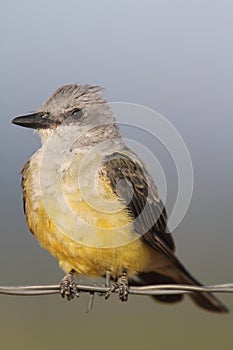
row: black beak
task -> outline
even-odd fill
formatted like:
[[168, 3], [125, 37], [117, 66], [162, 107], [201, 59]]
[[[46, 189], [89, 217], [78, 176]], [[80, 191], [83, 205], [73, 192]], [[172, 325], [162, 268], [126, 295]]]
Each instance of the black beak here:
[[12, 120], [12, 123], [17, 125], [29, 128], [38, 129], [43, 129], [52, 128], [56, 126], [56, 123], [52, 120], [45, 116], [47, 115], [41, 112], [37, 112], [32, 114], [17, 117]]

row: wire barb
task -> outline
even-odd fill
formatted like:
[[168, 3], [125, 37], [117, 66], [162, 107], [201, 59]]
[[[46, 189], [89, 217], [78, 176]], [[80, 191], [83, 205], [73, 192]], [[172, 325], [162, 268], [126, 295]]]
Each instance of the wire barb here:
[[87, 312], [88, 313], [92, 310], [94, 302], [94, 292], [90, 292], [88, 305], [86, 313]]

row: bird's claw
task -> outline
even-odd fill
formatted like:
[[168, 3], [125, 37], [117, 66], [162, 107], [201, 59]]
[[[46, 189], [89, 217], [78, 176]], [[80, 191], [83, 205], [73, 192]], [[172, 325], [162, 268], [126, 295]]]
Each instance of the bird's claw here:
[[105, 299], [107, 299], [110, 297], [111, 293], [117, 290], [118, 290], [119, 299], [123, 302], [125, 302], [128, 300], [129, 288], [128, 281], [126, 273], [123, 273], [122, 276], [119, 277], [116, 283], [113, 284], [111, 288], [107, 291], [105, 295]]
[[118, 279], [117, 283], [119, 291], [119, 298], [122, 302], [126, 302], [128, 300], [129, 288], [128, 281], [126, 273], [125, 273]]
[[60, 295], [67, 300], [72, 300], [75, 296], [78, 297], [79, 297], [79, 290], [73, 278], [73, 273], [71, 272], [66, 274], [60, 283]]

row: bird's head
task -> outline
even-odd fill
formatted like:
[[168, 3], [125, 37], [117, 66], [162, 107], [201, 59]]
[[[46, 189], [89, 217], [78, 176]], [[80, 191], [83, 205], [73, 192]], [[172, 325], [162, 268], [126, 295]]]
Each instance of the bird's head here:
[[114, 122], [114, 118], [110, 108], [103, 97], [101, 93], [103, 89], [99, 86], [95, 86], [74, 84], [65, 85], [57, 89], [42, 106], [37, 109], [34, 113], [14, 118], [12, 123], [21, 126], [36, 129], [42, 137], [45, 135], [47, 136], [53, 134], [57, 128], [63, 128], [68, 126], [72, 126], [83, 131], [88, 130], [103, 124], [110, 124]]

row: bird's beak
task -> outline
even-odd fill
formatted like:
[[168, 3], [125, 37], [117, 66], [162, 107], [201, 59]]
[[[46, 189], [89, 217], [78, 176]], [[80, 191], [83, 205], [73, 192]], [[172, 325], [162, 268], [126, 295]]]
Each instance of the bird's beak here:
[[44, 129], [51, 128], [55, 127], [55, 122], [45, 116], [47, 115], [41, 112], [37, 112], [32, 114], [17, 117], [12, 120], [12, 123], [17, 125], [29, 128], [38, 129]]

